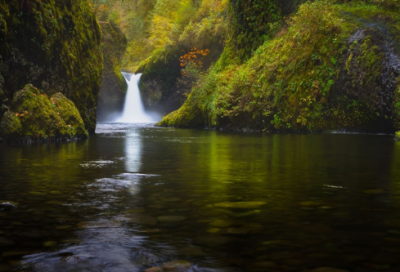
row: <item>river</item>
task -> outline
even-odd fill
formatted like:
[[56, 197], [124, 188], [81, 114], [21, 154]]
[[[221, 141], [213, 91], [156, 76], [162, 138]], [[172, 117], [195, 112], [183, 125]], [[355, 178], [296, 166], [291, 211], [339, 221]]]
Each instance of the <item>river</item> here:
[[400, 144], [390, 135], [342, 134], [278, 134], [272, 135], [154, 127], [150, 125], [120, 124], [98, 123], [96, 134], [86, 141], [16, 146], [0, 145], [0, 256], [0, 271], [108, 271], [112, 272], [139, 271], [164, 265], [166, 271], [171, 271], [168, 262], [181, 259], [180, 265], [189, 267], [185, 271], [217, 272], [244, 271], [303, 271], [320, 267], [332, 267], [354, 271], [400, 271]]

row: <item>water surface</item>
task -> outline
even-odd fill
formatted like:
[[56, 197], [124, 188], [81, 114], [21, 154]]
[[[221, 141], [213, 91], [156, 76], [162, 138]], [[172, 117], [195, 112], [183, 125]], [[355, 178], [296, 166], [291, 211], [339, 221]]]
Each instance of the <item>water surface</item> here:
[[0, 271], [140, 271], [176, 260], [186, 260], [192, 265], [188, 271], [300, 271], [327, 266], [356, 271], [400, 271], [400, 143], [394, 142], [392, 136], [344, 134], [270, 135], [164, 128], [157, 128], [149, 125], [99, 124], [96, 134], [87, 141], [58, 144], [15, 146], [0, 146], [0, 204]]

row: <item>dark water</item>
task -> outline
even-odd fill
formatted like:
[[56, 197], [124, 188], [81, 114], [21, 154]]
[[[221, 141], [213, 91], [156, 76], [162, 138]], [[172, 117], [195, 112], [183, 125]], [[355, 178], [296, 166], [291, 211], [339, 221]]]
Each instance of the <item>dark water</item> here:
[[0, 267], [0, 271], [140, 271], [176, 260], [184, 260], [191, 263], [190, 271], [301, 271], [321, 267], [334, 267], [358, 272], [383, 271], [400, 271], [400, 143], [393, 141], [393, 136], [324, 134], [312, 135], [267, 135], [228, 133], [214, 131], [177, 129], [101, 124], [96, 135], [84, 142], [22, 146], [0, 146]]

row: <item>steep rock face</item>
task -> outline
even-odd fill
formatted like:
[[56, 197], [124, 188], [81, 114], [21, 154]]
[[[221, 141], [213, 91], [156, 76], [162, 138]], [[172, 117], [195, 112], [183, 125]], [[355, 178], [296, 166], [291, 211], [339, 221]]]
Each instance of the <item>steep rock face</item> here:
[[68, 99], [61, 93], [56, 93], [49, 99], [47, 94], [29, 84], [22, 90], [15, 93], [11, 105], [11, 109], [5, 112], [0, 123], [0, 135], [9, 141], [27, 141], [58, 140], [77, 138], [86, 138], [87, 134], [83, 121], [78, 111], [73, 102]]
[[102, 70], [102, 54], [100, 50], [100, 28], [87, 0], [62, 0], [58, 1], [52, 0], [41, 1], [25, 0], [0, 0], [0, 104], [10, 105], [15, 92], [21, 89], [25, 84], [30, 83], [41, 88], [46, 94], [50, 95], [60, 92], [73, 101], [81, 114], [88, 130], [93, 132], [96, 124], [96, 108]]
[[400, 74], [400, 58], [395, 54], [391, 34], [385, 25], [381, 23], [370, 23], [366, 27], [355, 32], [348, 40], [348, 50], [342, 60], [341, 70], [337, 81], [333, 87], [332, 95], [329, 100], [330, 106], [335, 109], [328, 114], [327, 118], [336, 119], [335, 127], [354, 128], [366, 131], [378, 131], [393, 132], [397, 123], [397, 112], [400, 112], [394, 106], [395, 96], [398, 85], [397, 81]]
[[142, 64], [137, 71], [137, 73], [143, 73], [139, 85], [140, 89], [142, 93], [142, 97], [146, 107], [165, 107], [167, 111], [170, 109], [176, 109], [181, 105], [180, 101], [175, 100], [174, 93], [175, 95], [177, 79], [181, 77], [181, 70], [179, 58], [182, 54], [183, 47], [171, 48], [166, 49], [160, 49], [158, 53], [154, 54], [149, 60]]
[[127, 88], [126, 82], [120, 71], [120, 65], [127, 46], [127, 40], [125, 34], [120, 30], [118, 26], [110, 22], [99, 22], [102, 32], [102, 49], [104, 60], [103, 64], [104, 68], [102, 77], [97, 110], [97, 117], [99, 121], [104, 121], [111, 115], [117, 113], [122, 110]]

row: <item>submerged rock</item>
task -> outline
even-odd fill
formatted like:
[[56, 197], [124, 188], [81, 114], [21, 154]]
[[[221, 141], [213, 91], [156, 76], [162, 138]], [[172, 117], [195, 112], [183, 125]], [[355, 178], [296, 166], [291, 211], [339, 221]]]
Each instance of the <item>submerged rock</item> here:
[[174, 261], [168, 262], [162, 265], [162, 269], [166, 272], [185, 272], [190, 270], [191, 265], [188, 261], [182, 260], [178, 260]]
[[131, 222], [139, 224], [148, 225], [156, 225], [157, 223], [157, 219], [154, 217], [150, 215], [140, 214], [134, 214], [130, 216], [131, 220]]
[[170, 223], [178, 222], [182, 221], [186, 219], [186, 217], [182, 216], [161, 216], [157, 217], [157, 218], [159, 222]]
[[200, 256], [204, 255], [204, 252], [203, 252], [201, 247], [193, 246], [189, 246], [191, 247], [185, 247], [180, 249], [179, 252], [184, 255], [196, 256]]
[[145, 272], [163, 272], [163, 269], [160, 267], [153, 267], [146, 269]]
[[219, 228], [223, 228], [230, 227], [233, 223], [234, 222], [229, 220], [225, 220], [217, 219], [219, 220], [212, 221], [209, 225], [213, 227]]
[[0, 237], [0, 247], [14, 246], [13, 245], [15, 244], [14, 241], [10, 240], [9, 239]]
[[9, 201], [0, 201], [0, 211], [3, 210], [12, 210], [16, 208], [17, 208], [17, 203]]
[[219, 203], [212, 205], [215, 207], [223, 208], [238, 209], [253, 209], [257, 208], [266, 204], [266, 202], [256, 201], [249, 201], [245, 202], [225, 202]]
[[348, 272], [347, 270], [337, 269], [338, 268], [324, 267], [319, 267], [321, 268], [317, 268], [310, 271], [313, 272]]

